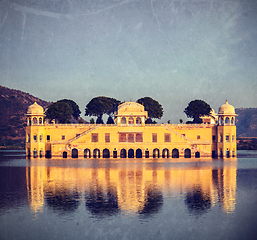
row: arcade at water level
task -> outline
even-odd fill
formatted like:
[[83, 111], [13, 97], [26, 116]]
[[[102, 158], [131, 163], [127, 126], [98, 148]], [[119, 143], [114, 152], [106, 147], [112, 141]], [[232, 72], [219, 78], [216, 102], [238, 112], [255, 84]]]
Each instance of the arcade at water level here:
[[236, 116], [234, 107], [227, 102], [221, 106], [217, 115], [212, 111], [211, 116], [204, 117], [203, 124], [146, 124], [145, 121], [148, 117], [148, 113], [144, 110], [144, 106], [138, 103], [132, 102], [126, 102], [119, 105], [114, 124], [50, 124], [45, 121], [45, 115], [42, 107], [35, 103], [28, 108], [27, 115], [26, 140], [26, 153], [27, 157], [40, 158], [42, 157], [51, 158], [150, 158], [236, 158], [236, 133], [235, 118]]

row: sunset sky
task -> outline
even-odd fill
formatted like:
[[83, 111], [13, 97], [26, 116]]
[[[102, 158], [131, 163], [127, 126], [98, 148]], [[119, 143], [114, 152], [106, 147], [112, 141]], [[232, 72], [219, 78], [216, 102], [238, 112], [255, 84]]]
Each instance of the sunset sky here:
[[11, 88], [21, 90], [47, 101], [55, 101], [65, 98], [74, 100], [80, 107], [83, 118], [85, 105], [95, 96], [106, 96], [128, 101], [135, 101], [142, 97], [149, 96], [161, 103], [164, 109], [164, 115], [160, 122], [178, 123], [180, 118], [187, 120], [183, 111], [191, 100], [200, 99], [206, 101], [216, 111], [226, 100], [235, 107], [257, 107], [257, 0], [251, 0], [90, 0], [1, 0], [0, 5], [0, 85]]

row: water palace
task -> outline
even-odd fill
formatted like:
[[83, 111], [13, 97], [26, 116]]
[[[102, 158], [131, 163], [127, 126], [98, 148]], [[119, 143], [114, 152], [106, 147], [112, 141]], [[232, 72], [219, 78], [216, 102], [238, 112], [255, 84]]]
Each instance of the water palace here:
[[45, 116], [43, 108], [35, 102], [33, 105], [29, 106], [27, 111], [26, 142], [26, 156], [29, 158], [53, 158], [57, 159], [68, 158], [77, 158], [81, 159], [88, 158], [181, 158], [236, 158], [236, 133], [235, 118], [236, 116], [234, 107], [227, 102], [219, 108], [218, 115], [213, 110], [210, 116], [203, 117], [203, 124], [144, 124], [149, 115], [144, 109], [143, 105], [133, 102], [126, 102], [118, 106], [118, 110], [115, 116], [115, 124], [50, 124], [44, 120]]

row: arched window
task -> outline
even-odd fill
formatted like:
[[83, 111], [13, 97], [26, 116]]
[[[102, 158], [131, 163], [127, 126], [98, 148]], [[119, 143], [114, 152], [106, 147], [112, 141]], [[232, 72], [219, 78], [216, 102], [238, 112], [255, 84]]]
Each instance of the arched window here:
[[43, 140], [43, 136], [44, 135], [40, 134], [40, 138], [39, 139], [41, 143]]
[[234, 125], [234, 117], [232, 117], [231, 120], [231, 125]]
[[138, 117], [136, 119], [136, 123], [137, 125], [141, 125], [142, 124], [141, 119], [142, 118]]
[[223, 158], [223, 153], [222, 148], [220, 148], [219, 157], [222, 158]]
[[33, 137], [34, 142], [37, 142], [37, 135], [35, 133]]
[[226, 142], [230, 142], [230, 137], [227, 133], [226, 138]]
[[121, 118], [121, 123], [122, 125], [126, 125], [126, 118], [124, 117]]
[[31, 157], [30, 148], [27, 149], [27, 155], [29, 159]]
[[179, 158], [179, 153], [178, 148], [177, 150], [176, 148], [172, 150], [172, 158]]
[[227, 149], [226, 154], [226, 158], [230, 158], [230, 151], [231, 150]]
[[128, 142], [132, 142], [133, 144], [134, 140], [134, 134], [133, 133], [129, 133], [128, 136]]
[[29, 124], [28, 122], [29, 126], [31, 126], [32, 122], [30, 117], [29, 119]]
[[232, 152], [232, 157], [235, 157], [235, 149], [233, 149]]
[[120, 152], [120, 158], [126, 158], [126, 149], [122, 149]]
[[36, 125], [38, 122], [36, 117], [34, 117], [33, 120], [33, 125]]
[[137, 149], [136, 152], [136, 158], [142, 158], [142, 150], [141, 149]]
[[191, 150], [187, 148], [186, 150], [185, 148], [184, 154], [184, 158], [191, 158]]
[[93, 154], [93, 158], [100, 158], [100, 150], [98, 149], [94, 149]]
[[41, 149], [39, 153], [40, 158], [44, 157], [43, 156], [43, 150]]
[[128, 122], [129, 125], [134, 125], [134, 118], [133, 117], [129, 117]]
[[143, 138], [142, 133], [137, 133], [136, 136], [136, 142], [143, 142]]
[[33, 157], [36, 158], [37, 158], [37, 152], [36, 148], [34, 148], [33, 153]]
[[113, 152], [113, 158], [117, 158], [117, 151], [115, 149]]
[[162, 154], [162, 158], [167, 158], [165, 157], [169, 158], [169, 151], [166, 147], [164, 150], [163, 148]]
[[223, 125], [223, 117], [221, 117], [220, 120], [220, 124]]
[[91, 158], [91, 154], [89, 149], [85, 149], [84, 152], [84, 158]]
[[104, 149], [103, 152], [103, 158], [110, 158], [110, 151], [108, 149]]
[[159, 158], [159, 149], [155, 148], [153, 151], [153, 158]]
[[75, 147], [73, 150], [72, 148], [72, 158], [78, 158], [78, 151]]
[[41, 116], [39, 119], [39, 124], [42, 124], [43, 122]]
[[65, 150], [63, 153], [63, 158], [67, 158], [67, 152]]
[[128, 158], [134, 158], [134, 150], [133, 149], [129, 149], [128, 154]]
[[225, 124], [229, 124], [229, 122], [230, 122], [228, 117], [226, 117], [225, 120]]
[[196, 151], [198, 152], [195, 152], [195, 158], [200, 158], [200, 152]]
[[149, 151], [150, 150], [146, 150], [145, 153], [145, 158], [149, 158], [149, 154], [150, 156]]

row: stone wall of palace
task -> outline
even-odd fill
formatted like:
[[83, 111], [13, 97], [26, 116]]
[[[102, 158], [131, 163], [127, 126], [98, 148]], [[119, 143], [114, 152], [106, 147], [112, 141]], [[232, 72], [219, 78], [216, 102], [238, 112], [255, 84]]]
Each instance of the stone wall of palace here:
[[[156, 158], [160, 157], [169, 158], [176, 158], [183, 157], [190, 158], [211, 157], [214, 151], [218, 155], [218, 146], [220, 146], [217, 127], [216, 125], [202, 124], [196, 124], [192, 125], [180, 124], [176, 125], [170, 124], [162, 124], [139, 126], [127, 126], [107, 125], [67, 124], [44, 124], [40, 125], [27, 126], [27, 141], [26, 145], [27, 151], [30, 151], [30, 156], [41, 157], [48, 155], [47, 157], [60, 158], [122, 158], [126, 157], [133, 158]], [[227, 144], [229, 149], [234, 149], [236, 145], [236, 141], [232, 137], [233, 130], [230, 125], [227, 130], [223, 130], [227, 133], [223, 136], [226, 140], [226, 134], [230, 135], [229, 143], [223, 140], [222, 145]]]

